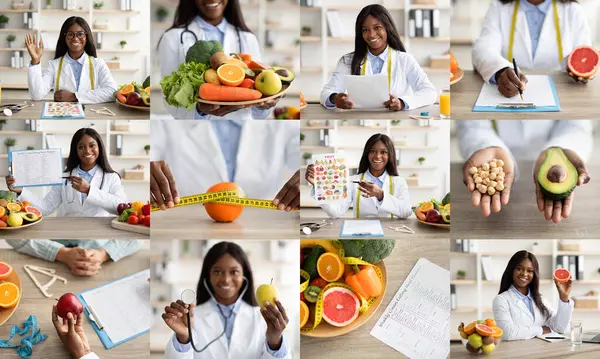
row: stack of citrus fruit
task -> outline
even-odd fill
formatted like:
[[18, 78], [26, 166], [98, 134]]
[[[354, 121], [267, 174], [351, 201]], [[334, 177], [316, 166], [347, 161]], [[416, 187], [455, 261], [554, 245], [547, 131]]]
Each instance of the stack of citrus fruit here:
[[20, 291], [17, 285], [13, 283], [6, 280], [10, 277], [13, 272], [12, 267], [6, 263], [0, 261], [0, 308], [6, 309], [15, 307], [18, 303], [20, 296]]
[[495, 348], [500, 342], [503, 333], [502, 329], [498, 327], [494, 319], [488, 318], [489, 319], [475, 321], [465, 326], [463, 322], [459, 325], [458, 330], [465, 345], [467, 350], [471, 353], [476, 354], [482, 352], [485, 354], [489, 354], [495, 350]]

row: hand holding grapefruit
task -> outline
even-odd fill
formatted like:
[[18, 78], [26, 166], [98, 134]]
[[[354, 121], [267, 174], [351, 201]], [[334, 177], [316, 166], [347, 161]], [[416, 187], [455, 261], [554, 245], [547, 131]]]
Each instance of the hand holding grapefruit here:
[[599, 51], [592, 47], [583, 45], [576, 48], [572, 51], [568, 58], [567, 65], [569, 74], [573, 76], [577, 81], [585, 81], [593, 79], [599, 67]]

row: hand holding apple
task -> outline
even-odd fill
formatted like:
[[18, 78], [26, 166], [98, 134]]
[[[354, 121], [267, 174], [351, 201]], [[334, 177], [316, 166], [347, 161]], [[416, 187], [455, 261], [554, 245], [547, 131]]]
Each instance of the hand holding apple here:
[[[79, 314], [75, 316], [70, 312], [60, 319], [59, 316], [60, 299], [58, 304], [53, 306], [52, 311], [52, 321], [59, 337], [60, 337], [61, 341], [69, 353], [74, 358], [80, 358], [90, 353], [90, 346], [82, 325], [83, 317], [80, 312]], [[83, 310], [81, 304], [72, 293], [66, 293], [62, 298], [69, 294], [75, 298]], [[66, 304], [63, 304], [63, 311]]]

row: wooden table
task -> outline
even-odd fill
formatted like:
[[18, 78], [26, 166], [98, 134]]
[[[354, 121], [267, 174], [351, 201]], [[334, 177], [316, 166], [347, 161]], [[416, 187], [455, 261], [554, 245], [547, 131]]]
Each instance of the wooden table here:
[[346, 359], [361, 358], [379, 358], [383, 359], [406, 357], [369, 334], [370, 332], [418, 260], [423, 257], [445, 268], [449, 269], [448, 252], [448, 239], [439, 239], [424, 241], [410, 239], [396, 241], [396, 245], [391, 255], [384, 260], [388, 276], [386, 293], [378, 310], [364, 325], [345, 335], [331, 338], [318, 338], [301, 336], [301, 353], [303, 358], [341, 358]]
[[[14, 314], [0, 329], [0, 335], [1, 339], [7, 339], [12, 325], [19, 325], [31, 315], [35, 315], [42, 334], [48, 334], [47, 340], [33, 346], [33, 353], [32, 358], [61, 359], [69, 357], [56, 332], [52, 322], [52, 306], [61, 295], [67, 292], [78, 293], [143, 270], [149, 268], [150, 262], [150, 252], [143, 250], [117, 262], [108, 262], [103, 265], [101, 270], [97, 275], [90, 277], [80, 277], [71, 274], [67, 266], [58, 262], [49, 262], [28, 256], [9, 249], [1, 249], [0, 254], [1, 260], [8, 262], [19, 275], [22, 285], [22, 298]], [[108, 350], [106, 350], [86, 317], [83, 324], [91, 349], [102, 359], [148, 358], [149, 335], [145, 334]], [[35, 285], [22, 267], [27, 264], [34, 265], [56, 270], [56, 274], [67, 279], [68, 285], [57, 280], [48, 291], [55, 297], [47, 299]], [[2, 358], [20, 358], [14, 349], [2, 349]], [[42, 274], [37, 274], [37, 278], [43, 283], [48, 282]], [[21, 336], [15, 335], [13, 342]]]
[[218, 223], [211, 219], [201, 205], [195, 205], [154, 212], [152, 215], [151, 230], [152, 239], [167, 240], [176, 239], [213, 239], [217, 240], [236, 239], [298, 239], [299, 221], [299, 211], [290, 212], [252, 208], [245, 208], [240, 217], [230, 223]]
[[[416, 217], [412, 216], [406, 219], [380, 218], [384, 232], [384, 237], [366, 237], [364, 238], [385, 239], [412, 240], [436, 240], [440, 238], [449, 238], [450, 234], [450, 230], [426, 225], [419, 223]], [[325, 219], [326, 222], [333, 222], [333, 224], [325, 226], [309, 235], [301, 234], [301, 239], [315, 238], [316, 239], [339, 239], [344, 220], [352, 220], [356, 218], [340, 218], [338, 219]], [[412, 234], [401, 232], [396, 232], [388, 227], [398, 227], [404, 224], [417, 233]], [[301, 217], [300, 223], [322, 223], [324, 219], [313, 217]], [[372, 219], [370, 218], [360, 218], [363, 219]]]
[[0, 230], [0, 239], [149, 239], [148, 235], [119, 230], [112, 228], [110, 222], [116, 217], [46, 217], [40, 223], [30, 227], [16, 230]]
[[452, 118], [456, 120], [480, 119], [551, 119], [555, 120], [562, 119], [592, 119], [597, 118], [600, 111], [600, 103], [597, 98], [600, 91], [600, 82], [592, 80], [586, 85], [576, 83], [565, 73], [555, 73], [551, 74], [555, 84], [561, 108], [560, 112], [473, 112], [472, 109], [478, 97], [484, 82], [480, 75], [473, 71], [465, 71], [463, 79], [457, 83], [451, 86], [451, 108]]
[[435, 119], [439, 119], [439, 105], [433, 105], [406, 111], [390, 111], [386, 109], [379, 111], [370, 111], [348, 110], [335, 109], [331, 110], [327, 109], [320, 104], [316, 103], [309, 103], [306, 108], [301, 110], [301, 119], [318, 120], [324, 119], [335, 120], [370, 119], [377, 119], [394, 120], [409, 119], [409, 116], [418, 116], [423, 112], [429, 112], [429, 115]]
[[[531, 340], [509, 341], [502, 341], [489, 356], [498, 359], [526, 358], [530, 359], [543, 358], [600, 358], [600, 345], [596, 344], [589, 344], [585, 343], [579, 347], [572, 346], [570, 340], [560, 341], [562, 342], [549, 343], [539, 339], [531, 339]], [[453, 359], [467, 358], [471, 359], [475, 357], [468, 352], [463, 344], [455, 343], [451, 343], [451, 353], [450, 357]]]
[[[150, 112], [132, 109], [119, 105], [114, 102], [107, 103], [90, 105], [84, 105], [85, 119], [104, 120], [111, 120], [115, 119], [122, 120], [149, 120]], [[45, 101], [18, 100], [2, 98], [1, 105], [12, 104], [22, 104], [26, 101], [34, 104], [34, 107], [27, 107], [20, 111], [15, 113], [10, 117], [2, 117], [5, 119], [19, 120], [28, 119], [40, 119]], [[117, 115], [114, 117], [95, 113], [90, 110], [93, 109], [100, 109], [105, 107]]]
[[[463, 183], [462, 164], [451, 164], [452, 220], [452, 230], [451, 235], [453, 239], [596, 239], [600, 237], [600, 219], [594, 211], [600, 199], [600, 182], [592, 180], [587, 184], [575, 189], [575, 197], [571, 215], [557, 225], [550, 221], [546, 221], [542, 212], [538, 211], [535, 193], [535, 188], [532, 177], [533, 162], [525, 163], [519, 163], [520, 178], [514, 183], [511, 191], [509, 204], [498, 213], [493, 213], [487, 218], [482, 215], [479, 207], [473, 207], [471, 203], [471, 196]], [[588, 171], [592, 174], [600, 172], [600, 168], [596, 166], [588, 167]]]

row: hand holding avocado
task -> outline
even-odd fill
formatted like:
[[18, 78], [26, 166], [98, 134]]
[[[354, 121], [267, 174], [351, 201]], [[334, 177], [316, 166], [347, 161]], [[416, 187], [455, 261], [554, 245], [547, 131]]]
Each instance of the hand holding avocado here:
[[[482, 214], [487, 217], [492, 212], [496, 213], [500, 212], [502, 205], [506, 206], [509, 201], [511, 188], [514, 181], [514, 164], [512, 159], [508, 153], [502, 148], [498, 147], [488, 147], [476, 152], [467, 160], [463, 166], [463, 182], [467, 187], [468, 191], [472, 193], [472, 205], [476, 207], [481, 206]], [[489, 192], [483, 193], [476, 189], [475, 181], [469, 171], [473, 167], [478, 167], [495, 159], [500, 160], [504, 163], [503, 169], [504, 175], [503, 184], [503, 188], [501, 192], [493, 192], [490, 196]]]
[[544, 212], [544, 216], [546, 220], [551, 220], [557, 224], [561, 222], [562, 218], [566, 218], [570, 215], [574, 198], [572, 193], [576, 186], [588, 183], [590, 179], [585, 165], [581, 159], [574, 151], [557, 147], [551, 147], [541, 153], [536, 162], [534, 170], [534, 183], [536, 187], [536, 191], [537, 205], [540, 212]]

